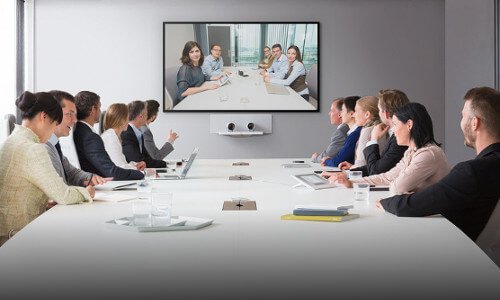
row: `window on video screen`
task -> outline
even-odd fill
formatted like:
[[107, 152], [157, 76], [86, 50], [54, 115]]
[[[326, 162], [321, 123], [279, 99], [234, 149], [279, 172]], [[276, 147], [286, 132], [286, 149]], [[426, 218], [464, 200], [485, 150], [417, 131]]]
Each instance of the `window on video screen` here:
[[314, 111], [318, 112], [319, 102], [319, 56], [318, 23], [174, 23], [164, 22], [164, 111]]

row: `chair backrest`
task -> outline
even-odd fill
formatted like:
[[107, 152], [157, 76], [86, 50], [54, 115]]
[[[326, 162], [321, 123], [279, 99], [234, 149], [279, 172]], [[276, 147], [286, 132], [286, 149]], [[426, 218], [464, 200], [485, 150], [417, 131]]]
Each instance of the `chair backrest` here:
[[306, 80], [309, 91], [309, 95], [314, 98], [318, 100], [318, 75], [317, 64], [313, 64], [306, 76]]
[[485, 227], [477, 239], [476, 243], [500, 268], [500, 198]]
[[104, 131], [104, 119], [106, 112], [106, 110], [102, 110], [101, 113], [99, 120], [99, 126], [98, 124], [99, 130], [99, 134], [102, 134]]
[[70, 135], [66, 137], [63, 137], [59, 138], [59, 141], [63, 154], [73, 166], [80, 169], [81, 167], [79, 161], [77, 152], [73, 137], [73, 130], [71, 130]]
[[[170, 99], [166, 99], [165, 104], [164, 103], [165, 107], [166, 110], [170, 109], [174, 106], [179, 102], [177, 98], [178, 89], [177, 84], [177, 74], [180, 67], [181, 66], [176, 66], [174, 67], [170, 67], [166, 69], [165, 74], [165, 85], [167, 93], [166, 94], [166, 98], [170, 97]], [[171, 108], [167, 107], [167, 104], [171, 104]]]
[[16, 117], [14, 115], [10, 114], [6, 114], [3, 119], [1, 128], [0, 133], [0, 142], [2, 142], [11, 134], [14, 129], [14, 125], [16, 121]]

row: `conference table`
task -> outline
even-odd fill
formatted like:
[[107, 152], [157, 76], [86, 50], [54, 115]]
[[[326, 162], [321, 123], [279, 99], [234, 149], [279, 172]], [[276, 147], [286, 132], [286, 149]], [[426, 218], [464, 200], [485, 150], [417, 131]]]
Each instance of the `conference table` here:
[[[341, 187], [319, 190], [293, 186], [297, 183], [290, 175], [311, 173], [322, 167], [306, 161], [311, 167], [299, 168], [285, 168], [281, 165], [295, 159], [197, 159], [184, 180], [155, 180], [153, 191], [168, 191], [173, 193], [173, 215], [214, 219], [213, 225], [193, 231], [141, 232], [125, 231], [106, 226], [105, 221], [132, 215], [132, 201], [114, 202], [98, 202], [76, 205], [56, 205], [29, 224], [0, 248], [0, 298], [87, 299], [102, 298], [125, 299], [139, 298], [190, 299], [194, 298], [269, 299], [316, 299], [322, 297], [349, 299], [371, 298], [452, 299], [500, 299], [500, 269], [462, 232], [443, 217], [405, 218], [394, 216], [375, 207], [375, 200], [387, 196], [389, 192], [370, 192], [369, 201], [355, 201], [352, 189]], [[282, 215], [291, 213], [296, 205], [336, 207], [353, 204], [350, 213], [360, 214], [359, 218], [343, 222], [290, 221], [279, 219]], [[257, 211], [222, 211], [223, 203], [239, 196], [256, 201]], [[228, 180], [231, 175], [251, 175], [253, 180]], [[233, 166], [233, 162], [247, 161], [250, 166]]]
[[[259, 70], [249, 67], [229, 67], [224, 69], [231, 72], [230, 81], [224, 85], [218, 88], [187, 96], [181, 102], [174, 106], [173, 110], [213, 110], [217, 111], [232, 110], [282, 110], [313, 111], [317, 109], [314, 106], [303, 98], [287, 85], [285, 88], [290, 94], [286, 95], [270, 94], [266, 91], [266, 87], [261, 75], [259, 75]], [[242, 71], [247, 77], [239, 76], [237, 71]], [[203, 84], [208, 84], [208, 81]]]

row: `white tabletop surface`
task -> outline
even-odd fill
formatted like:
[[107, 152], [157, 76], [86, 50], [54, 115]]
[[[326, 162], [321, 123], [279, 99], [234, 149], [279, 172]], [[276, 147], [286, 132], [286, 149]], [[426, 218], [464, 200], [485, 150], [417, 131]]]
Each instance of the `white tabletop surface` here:
[[[139, 233], [112, 229], [103, 224], [108, 220], [132, 215], [131, 202], [110, 203], [98, 202], [80, 205], [57, 205], [32, 222], [0, 248], [0, 296], [40, 297], [44, 299], [105, 298], [121, 299], [151, 296], [177, 296], [185, 298], [277, 299], [294, 298], [316, 299], [320, 296], [342, 295], [342, 299], [385, 298], [500, 299], [500, 270], [467, 236], [442, 217], [401, 218], [374, 208], [374, 201], [388, 194], [385, 192], [371, 192], [369, 202], [354, 202], [352, 189], [338, 188], [314, 191], [304, 188], [291, 188], [297, 182], [289, 175], [310, 172], [321, 167], [311, 163], [314, 168], [285, 169], [280, 165], [293, 159], [196, 160], [186, 179], [181, 181], [155, 181], [155, 189], [174, 192], [173, 214], [215, 219], [214, 225], [195, 231]], [[355, 205], [351, 212], [360, 214], [361, 218], [339, 223], [295, 221], [281, 221], [280, 215], [291, 213], [294, 206], [300, 204], [333, 206]], [[222, 211], [223, 202], [233, 197], [246, 197], [257, 202], [257, 211]], [[252, 175], [253, 181], [228, 181], [229, 175]], [[231, 166], [235, 161], [247, 161], [251, 166]]]
[[[265, 87], [262, 77], [258, 72], [260, 71], [247, 67], [241, 67], [235, 68], [231, 67], [226, 69], [233, 73], [230, 76], [230, 82], [214, 90], [209, 90], [188, 96], [175, 106], [173, 110], [215, 110], [219, 111], [228, 110], [306, 110], [315, 110], [314, 106], [308, 102], [288, 86], [286, 87], [290, 94], [284, 95], [268, 94]], [[238, 70], [242, 70], [249, 77], [243, 77], [238, 75]], [[223, 95], [227, 96], [227, 101], [221, 101], [219, 97]]]

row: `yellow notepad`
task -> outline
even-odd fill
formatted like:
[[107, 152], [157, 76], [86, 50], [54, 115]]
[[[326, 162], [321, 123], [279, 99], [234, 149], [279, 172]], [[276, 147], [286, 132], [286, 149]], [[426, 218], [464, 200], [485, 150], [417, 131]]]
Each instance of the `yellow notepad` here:
[[312, 221], [333, 222], [340, 222], [349, 220], [354, 219], [359, 217], [359, 214], [349, 214], [345, 216], [302, 216], [290, 214], [285, 215], [281, 216], [281, 220], [295, 220]]

